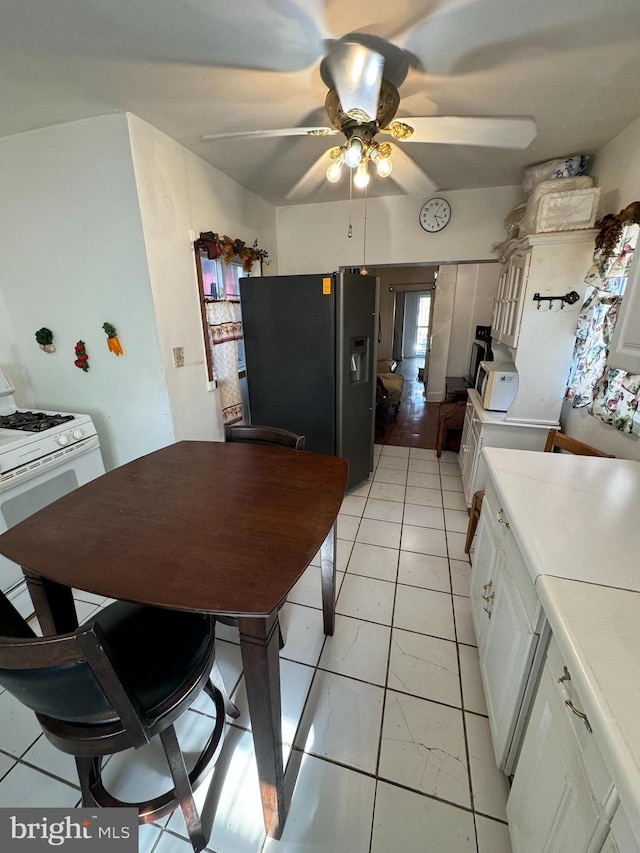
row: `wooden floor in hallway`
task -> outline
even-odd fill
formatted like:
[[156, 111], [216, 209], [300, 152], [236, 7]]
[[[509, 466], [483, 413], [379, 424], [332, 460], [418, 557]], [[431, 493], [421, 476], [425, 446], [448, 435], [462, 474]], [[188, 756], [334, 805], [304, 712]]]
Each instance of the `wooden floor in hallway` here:
[[426, 403], [425, 386], [422, 380], [418, 380], [418, 370], [424, 363], [424, 357], [402, 359], [395, 371], [401, 373], [405, 379], [402, 398], [397, 421], [387, 424], [384, 433], [376, 435], [376, 443], [386, 445], [431, 449], [435, 449], [439, 405], [435, 403]]

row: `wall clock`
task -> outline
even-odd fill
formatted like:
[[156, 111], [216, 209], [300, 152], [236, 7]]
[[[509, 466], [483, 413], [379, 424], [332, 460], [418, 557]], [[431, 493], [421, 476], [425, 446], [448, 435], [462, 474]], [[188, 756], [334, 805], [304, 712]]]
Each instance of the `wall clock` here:
[[451, 208], [449, 203], [443, 198], [434, 197], [425, 202], [420, 210], [419, 221], [421, 226], [425, 231], [433, 233], [440, 231], [447, 225], [451, 217]]

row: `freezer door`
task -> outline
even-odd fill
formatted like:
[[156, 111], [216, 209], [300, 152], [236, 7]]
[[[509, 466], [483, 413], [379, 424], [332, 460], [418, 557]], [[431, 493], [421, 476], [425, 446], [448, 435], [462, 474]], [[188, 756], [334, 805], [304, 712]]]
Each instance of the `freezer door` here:
[[340, 273], [338, 279], [336, 313], [337, 329], [336, 333], [337, 419], [337, 455], [349, 459], [349, 487], [366, 479], [373, 468], [376, 363], [378, 296], [379, 286], [377, 277], [348, 273]]
[[245, 278], [240, 279], [241, 306], [244, 331], [250, 417], [252, 423], [276, 426], [305, 435], [305, 449], [332, 455], [336, 454], [335, 347], [335, 277], [331, 274]]

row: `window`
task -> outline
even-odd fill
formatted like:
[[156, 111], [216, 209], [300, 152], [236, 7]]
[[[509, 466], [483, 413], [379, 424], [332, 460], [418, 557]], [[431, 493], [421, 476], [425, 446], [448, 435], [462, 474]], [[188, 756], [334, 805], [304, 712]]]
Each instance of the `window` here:
[[430, 295], [420, 296], [418, 304], [415, 352], [416, 355], [426, 355], [429, 332], [429, 320], [431, 299]]

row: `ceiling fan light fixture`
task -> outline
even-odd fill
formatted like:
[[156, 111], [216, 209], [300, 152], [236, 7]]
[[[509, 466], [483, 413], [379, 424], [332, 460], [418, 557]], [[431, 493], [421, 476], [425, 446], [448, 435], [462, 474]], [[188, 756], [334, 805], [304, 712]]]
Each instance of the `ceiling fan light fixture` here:
[[379, 177], [383, 178], [387, 177], [391, 174], [393, 166], [392, 161], [388, 158], [382, 158], [377, 161], [376, 166], [377, 173]]
[[366, 188], [369, 182], [368, 165], [368, 159], [363, 159], [358, 165], [354, 179], [354, 184], [357, 188], [362, 189]]
[[342, 156], [332, 162], [327, 169], [326, 176], [328, 181], [332, 183], [337, 183], [340, 179], [342, 171], [343, 162], [343, 158]]
[[391, 152], [391, 146], [387, 143], [373, 143], [369, 150], [369, 157], [375, 163], [378, 176], [383, 178], [387, 177], [391, 174], [393, 166], [390, 156]]
[[357, 168], [362, 161], [364, 150], [364, 146], [362, 141], [359, 136], [353, 135], [348, 141], [345, 153], [345, 163], [350, 168]]

